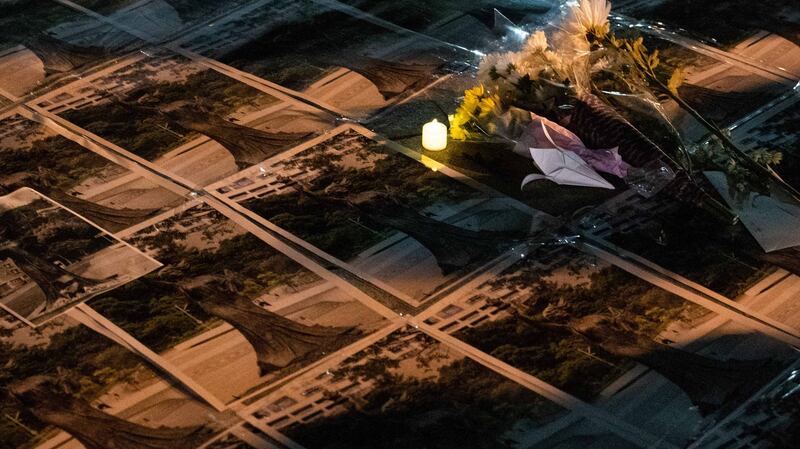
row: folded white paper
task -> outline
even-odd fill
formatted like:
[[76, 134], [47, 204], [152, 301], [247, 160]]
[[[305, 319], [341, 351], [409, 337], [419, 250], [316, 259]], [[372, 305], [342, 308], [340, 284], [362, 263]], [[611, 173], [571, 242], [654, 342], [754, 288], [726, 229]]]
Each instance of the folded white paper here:
[[747, 192], [742, 199], [732, 197], [726, 175], [718, 171], [708, 171], [704, 174], [730, 207], [738, 214], [742, 223], [765, 251], [769, 252], [800, 245], [800, 206], [775, 197], [754, 192]]

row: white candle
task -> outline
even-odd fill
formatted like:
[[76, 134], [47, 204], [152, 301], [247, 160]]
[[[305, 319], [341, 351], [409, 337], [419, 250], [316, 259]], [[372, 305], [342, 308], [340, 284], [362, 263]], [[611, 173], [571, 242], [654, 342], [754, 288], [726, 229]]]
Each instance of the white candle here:
[[437, 151], [444, 150], [447, 145], [447, 135], [448, 133], [447, 128], [444, 124], [439, 122], [435, 118], [432, 121], [425, 124], [422, 130], [422, 146], [426, 149], [432, 151]]

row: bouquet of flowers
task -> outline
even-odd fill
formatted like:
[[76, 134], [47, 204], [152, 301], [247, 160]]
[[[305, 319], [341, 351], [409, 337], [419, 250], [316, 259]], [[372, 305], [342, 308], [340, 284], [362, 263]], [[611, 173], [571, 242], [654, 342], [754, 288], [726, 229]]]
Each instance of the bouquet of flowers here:
[[[515, 152], [533, 159], [544, 174], [534, 176], [531, 180], [546, 178], [563, 184], [603, 186], [601, 181], [591, 179], [590, 170], [610, 174], [646, 197], [659, 192], [710, 211], [727, 222], [737, 222], [736, 214], [709, 192], [699, 173], [710, 170], [726, 172], [731, 187], [743, 192], [767, 192], [777, 187], [796, 202], [800, 194], [776, 175], [770, 168], [782, 159], [779, 152], [763, 150], [748, 154], [737, 147], [726, 133], [704, 117], [680, 97], [678, 90], [684, 78], [684, 69], [663, 64], [657, 51], [648, 51], [642, 37], [612, 31], [609, 19], [611, 4], [605, 0], [581, 0], [579, 4], [571, 6], [562, 24], [548, 31], [538, 30], [530, 34], [519, 51], [494, 53], [484, 56], [478, 70], [479, 85], [466, 91], [463, 101], [450, 119], [450, 136], [456, 140], [479, 139], [488, 136], [499, 136], [516, 142]], [[711, 139], [702, 145], [686, 145], [661, 108], [660, 98], [669, 98], [707, 130]], [[558, 151], [560, 160], [574, 173], [569, 179], [549, 174], [553, 152], [534, 152], [543, 148]]]

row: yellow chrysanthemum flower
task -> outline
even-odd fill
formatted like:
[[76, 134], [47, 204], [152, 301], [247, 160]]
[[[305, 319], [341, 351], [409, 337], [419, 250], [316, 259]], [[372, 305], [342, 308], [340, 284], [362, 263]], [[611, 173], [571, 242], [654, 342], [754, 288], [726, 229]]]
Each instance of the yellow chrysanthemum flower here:
[[492, 95], [484, 97], [480, 101], [478, 107], [479, 112], [477, 118], [484, 119], [493, 114], [499, 115], [500, 111], [500, 97], [496, 95]]
[[501, 111], [500, 97], [495, 94], [488, 94], [484, 86], [481, 84], [465, 91], [464, 98], [454, 114], [448, 117], [450, 124], [450, 137], [455, 140], [464, 140], [470, 138], [477, 138], [479, 134], [469, 130], [469, 125], [485, 119], [489, 117], [493, 114], [499, 114]]

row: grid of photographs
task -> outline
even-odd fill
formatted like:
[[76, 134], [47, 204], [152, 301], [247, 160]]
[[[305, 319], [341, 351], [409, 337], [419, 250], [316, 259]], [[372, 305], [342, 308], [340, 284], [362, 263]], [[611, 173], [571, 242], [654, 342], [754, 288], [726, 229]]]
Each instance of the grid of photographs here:
[[[49, 0], [0, 4], [0, 404], [0, 449], [201, 448], [205, 449], [484, 448], [675, 448], [750, 437], [758, 421], [766, 432], [779, 433], [792, 415], [800, 341], [798, 244], [764, 255], [741, 223], [720, 234], [704, 227], [705, 221], [667, 194], [645, 198], [620, 181], [607, 190], [539, 183], [519, 188], [534, 166], [509, 150], [510, 141], [452, 142], [444, 152], [423, 151], [419, 128], [434, 116], [444, 123], [472, 79], [480, 54], [513, 44], [515, 25], [545, 24], [560, 9], [549, 2], [289, 0]], [[682, 93], [751, 151], [778, 142], [787, 159], [775, 170], [795, 184], [797, 103], [787, 79], [795, 69], [778, 20], [767, 39], [755, 30], [765, 26], [732, 22], [709, 30], [709, 42], [685, 35], [646, 34], [647, 44], [667, 58], [691, 61]], [[661, 111], [676, 120], [679, 134], [699, 143], [707, 137], [669, 101], [659, 99]], [[668, 18], [670, 1], [659, 9], [623, 8], [619, 12], [653, 20]]]

